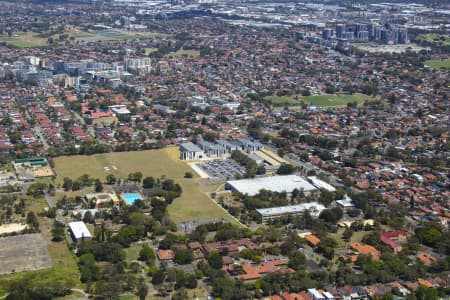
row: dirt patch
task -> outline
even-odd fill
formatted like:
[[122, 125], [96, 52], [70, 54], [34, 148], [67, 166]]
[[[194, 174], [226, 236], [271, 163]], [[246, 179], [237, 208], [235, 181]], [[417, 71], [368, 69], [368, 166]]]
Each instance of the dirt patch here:
[[40, 234], [28, 234], [26, 235], [22, 235], [0, 238], [0, 274], [7, 274], [17, 272], [41, 269], [53, 267], [48, 251], [46, 242]]

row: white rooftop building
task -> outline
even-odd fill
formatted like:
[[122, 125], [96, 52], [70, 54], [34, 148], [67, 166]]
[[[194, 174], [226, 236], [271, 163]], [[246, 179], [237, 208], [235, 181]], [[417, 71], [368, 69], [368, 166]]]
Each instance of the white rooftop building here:
[[336, 203], [342, 207], [343, 208], [351, 208], [356, 206], [353, 203], [351, 198], [346, 194], [343, 199], [337, 200], [336, 199]]
[[294, 189], [302, 191], [307, 194], [317, 188], [312, 185], [305, 179], [297, 175], [279, 175], [275, 176], [265, 177], [238, 180], [228, 181], [225, 187], [230, 190], [251, 196], [258, 194], [260, 190], [266, 190], [279, 193], [284, 192], [291, 194]]
[[314, 176], [307, 177], [313, 185], [319, 189], [324, 189], [330, 192], [335, 192], [336, 190], [333, 186], [315, 176]]
[[76, 243], [84, 239], [89, 240], [93, 237], [92, 236], [85, 224], [85, 223], [81, 221], [76, 221], [78, 222], [72, 222], [68, 224], [72, 237]]
[[130, 115], [132, 113], [127, 109], [126, 105], [111, 105], [113, 106], [109, 106], [110, 110], [118, 116], [118, 117], [126, 115]]
[[302, 214], [307, 210], [310, 214], [310, 215], [314, 217], [318, 217], [322, 211], [326, 209], [323, 205], [316, 202], [311, 202], [309, 203], [304, 203], [296, 205], [268, 208], [256, 209], [256, 211], [260, 216], [263, 222], [265, 222], [269, 220], [278, 218], [284, 215], [297, 215]]

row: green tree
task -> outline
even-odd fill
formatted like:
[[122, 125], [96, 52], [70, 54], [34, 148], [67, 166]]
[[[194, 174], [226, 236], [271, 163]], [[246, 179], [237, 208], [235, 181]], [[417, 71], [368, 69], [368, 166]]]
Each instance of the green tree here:
[[302, 252], [298, 251], [297, 251], [290, 257], [288, 265], [295, 270], [299, 270], [304, 268], [306, 265], [306, 258], [304, 254]]
[[154, 264], [156, 257], [154, 251], [149, 246], [145, 245], [143, 245], [141, 250], [140, 250], [138, 259], [142, 261], [144, 261], [150, 266]]
[[113, 174], [110, 174], [106, 176], [106, 183], [109, 185], [114, 185], [116, 183], [117, 179]]
[[435, 300], [439, 299], [439, 296], [437, 290], [434, 288], [429, 288], [422, 285], [416, 290], [416, 296], [417, 300]]
[[187, 292], [184, 288], [182, 288], [178, 290], [172, 295], [172, 300], [188, 300], [189, 298]]
[[100, 193], [98, 192], [103, 192], [103, 186], [102, 182], [98, 179], [96, 179], [95, 182], [95, 192]]
[[188, 249], [184, 249], [180, 248], [181, 249], [176, 249], [175, 253], [174, 262], [179, 264], [182, 265], [191, 263], [193, 259], [193, 255], [192, 250]]
[[221, 269], [223, 265], [222, 257], [221, 256], [218, 251], [212, 251], [207, 254], [207, 260], [210, 266], [215, 269]]
[[142, 179], [142, 175], [143, 176], [141, 172], [133, 172], [135, 173], [130, 173], [128, 176], [128, 180], [136, 183], [140, 183]]
[[145, 177], [143, 180], [143, 187], [147, 189], [147, 188], [149, 189], [154, 187], [155, 183], [155, 179], [152, 177]]
[[64, 240], [65, 233], [64, 226], [59, 223], [55, 221], [53, 225], [52, 234], [52, 241], [57, 242]]
[[143, 281], [139, 283], [136, 293], [136, 296], [139, 297], [140, 300], [145, 300], [146, 297], [148, 293], [148, 287]]
[[166, 277], [166, 275], [164, 271], [160, 269], [153, 273], [152, 278], [152, 284], [157, 285], [162, 284], [164, 281]]
[[34, 212], [29, 211], [26, 218], [27, 225], [28, 224], [32, 230], [38, 230], [39, 228], [39, 223], [37, 218]]
[[282, 163], [277, 171], [277, 174], [281, 175], [285, 175], [292, 174], [295, 170], [296, 169], [293, 165], [289, 164], [287, 164], [283, 163], [283, 165]]

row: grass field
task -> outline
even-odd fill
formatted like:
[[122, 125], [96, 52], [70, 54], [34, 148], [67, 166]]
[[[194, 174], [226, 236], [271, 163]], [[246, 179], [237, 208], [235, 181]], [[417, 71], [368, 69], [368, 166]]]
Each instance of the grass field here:
[[158, 48], [145, 48], [145, 54], [148, 55], [150, 54], [158, 51]]
[[349, 103], [356, 102], [360, 105], [364, 103], [364, 101], [369, 100], [369, 101], [374, 99], [367, 95], [356, 93], [351, 95], [336, 94], [313, 96], [309, 96], [303, 98], [305, 102], [314, 105], [322, 107], [336, 107], [345, 106]]
[[167, 54], [166, 57], [183, 58], [181, 57], [196, 58], [200, 56], [200, 51], [198, 50], [189, 50], [179, 49], [181, 50]]
[[[62, 182], [63, 177], [68, 177], [74, 179], [84, 174], [88, 174], [93, 177], [103, 179], [109, 174], [113, 174], [121, 178], [127, 178], [129, 173], [139, 171], [145, 176], [159, 177], [165, 175], [171, 178], [183, 178], [186, 171], [191, 171], [188, 165], [178, 160], [174, 159], [177, 154], [171, 155], [170, 152], [176, 152], [179, 150], [174, 147], [160, 150], [137, 151], [131, 152], [119, 152], [86, 156], [68, 156], [55, 158], [55, 169], [57, 176], [57, 181]], [[109, 168], [109, 171], [105, 171], [104, 167]]]
[[27, 48], [40, 47], [47, 46], [47, 40], [48, 39], [39, 37], [37, 33], [31, 32], [28, 32], [24, 33], [15, 33], [10, 37], [4, 36], [0, 36], [0, 42], [6, 42], [6, 44], [14, 47], [21, 48]]
[[[49, 254], [52, 259], [53, 267], [49, 269], [26, 272], [0, 276], [0, 298], [5, 295], [12, 281], [26, 278], [40, 283], [44, 285], [48, 283], [62, 283], [74, 287], [83, 287], [80, 281], [80, 274], [74, 257], [67, 246], [66, 241], [58, 242], [51, 242], [51, 232], [52, 220], [38, 216], [38, 219], [42, 235], [47, 242]], [[44, 198], [29, 200], [32, 201], [29, 209], [37, 213], [47, 206]]]
[[416, 37], [417, 40], [419, 40], [435, 44], [436, 45], [442, 46], [446, 46], [450, 45], [450, 37], [448, 36], [435, 33], [430, 33], [428, 34], [421, 34]]
[[148, 32], [142, 32], [144, 33], [137, 32], [115, 31], [109, 30], [111, 31], [101, 31], [95, 34], [97, 35], [97, 36], [105, 38], [109, 40], [128, 40], [141, 39], [145, 39], [163, 37], [164, 37], [168, 35], [158, 33]]
[[[104, 179], [109, 174], [113, 174], [120, 178], [127, 178], [129, 173], [139, 171], [145, 176], [161, 177], [163, 175], [174, 180], [180, 184], [183, 190], [182, 196], [174, 200], [168, 209], [173, 221], [178, 222], [193, 220], [206, 220], [223, 217], [232, 220], [231, 216], [223, 210], [208, 197], [198, 184], [199, 179], [187, 164], [179, 160], [179, 151], [176, 147], [164, 148], [166, 149], [131, 152], [110, 153], [87, 156], [69, 156], [54, 158], [57, 181], [60, 185], [65, 177], [75, 179], [84, 174], [87, 174], [94, 178]], [[185, 179], [183, 175], [187, 172], [194, 173], [194, 179]], [[105, 171], [104, 167], [109, 168], [109, 171]]]
[[435, 69], [439, 69], [443, 68], [449, 70], [450, 68], [450, 60], [440, 61], [434, 60], [429, 60], [425, 62], [425, 66], [428, 66]]
[[139, 256], [139, 253], [142, 248], [142, 246], [140, 245], [134, 245], [129, 247], [124, 249], [124, 250], [126, 254], [126, 261], [129, 263], [137, 260]]
[[300, 95], [284, 96], [280, 97], [276, 96], [267, 97], [266, 99], [270, 100], [273, 105], [278, 106], [296, 106], [300, 105], [302, 101], [306, 103], [322, 107], [339, 107], [346, 106], [348, 103], [357, 102], [359, 106], [367, 100], [373, 100], [373, 98], [364, 94], [356, 93], [351, 95], [347, 94], [328, 94], [313, 96], [309, 96], [305, 97]]

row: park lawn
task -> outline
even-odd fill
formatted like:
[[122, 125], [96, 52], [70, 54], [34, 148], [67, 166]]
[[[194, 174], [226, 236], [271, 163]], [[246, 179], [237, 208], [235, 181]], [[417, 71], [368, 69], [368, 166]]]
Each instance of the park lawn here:
[[47, 241], [49, 254], [52, 260], [53, 266], [52, 268], [39, 270], [22, 272], [13, 274], [4, 275], [0, 276], [0, 297], [6, 294], [10, 284], [14, 281], [27, 278], [33, 281], [37, 281], [43, 285], [57, 283], [65, 284], [71, 287], [84, 288], [80, 281], [80, 275], [75, 257], [68, 248], [66, 241], [56, 242], [51, 242], [51, 231], [53, 220], [48, 218], [40, 217], [37, 213], [47, 206], [46, 202], [44, 198], [31, 199], [32, 203], [28, 207], [37, 215], [40, 226], [41, 233], [45, 240]]
[[148, 55], [150, 54], [158, 51], [158, 48], [145, 48], [145, 54]]
[[[268, 101], [269, 99], [273, 105], [278, 106], [293, 106], [300, 105], [300, 96], [296, 95], [292, 95], [294, 96], [273, 96], [267, 97]], [[295, 99], [296, 96], [299, 99]]]
[[[429, 33], [427, 34], [421, 34], [417, 36], [417, 39], [423, 41], [424, 41], [438, 45], [442, 42], [443, 47], [444, 46], [446, 46], [450, 45], [450, 38], [447, 36], [436, 33]], [[441, 37], [445, 38], [442, 41]]]
[[439, 69], [443, 68], [449, 70], [450, 68], [450, 60], [439, 61], [437, 60], [427, 60], [429, 61], [425, 61], [425, 66], [428, 66], [435, 69]]
[[169, 205], [168, 210], [172, 220], [177, 223], [185, 221], [196, 220], [208, 220], [218, 218], [225, 218], [231, 221], [235, 224], [237, 224], [228, 213], [224, 211], [221, 207], [208, 197], [194, 179], [180, 179], [178, 180], [183, 190], [183, 192], [180, 198], [175, 199], [171, 205]]
[[348, 103], [357, 102], [358, 105], [362, 105], [365, 101], [369, 101], [375, 99], [372, 97], [364, 94], [356, 93], [351, 95], [349, 94], [328, 94], [324, 95], [312, 96], [303, 97], [304, 101], [310, 104], [322, 107], [342, 107], [347, 105]]
[[13, 33], [13, 36], [11, 37], [4, 36], [0, 37], [0, 42], [6, 42], [6, 44], [14, 47], [21, 48], [27, 48], [42, 47], [47, 46], [47, 40], [48, 39], [39, 37], [37, 33], [31, 32], [24, 32], [20, 33]]
[[[57, 183], [62, 184], [64, 176], [75, 179], [86, 173], [94, 178], [104, 179], [109, 174], [113, 174], [120, 178], [127, 178], [129, 173], [140, 171], [144, 177], [149, 176], [156, 178], [160, 177], [164, 174], [168, 178], [173, 179], [180, 184], [183, 190], [181, 197], [174, 200], [172, 204], [168, 207], [169, 214], [174, 222], [179, 222], [195, 220], [206, 220], [224, 217], [234, 222], [230, 215], [211, 199], [210, 199], [196, 182], [200, 180], [193, 170], [184, 162], [179, 159], [180, 154], [177, 147], [169, 147], [164, 149], [143, 151], [123, 152], [118, 152], [85, 156], [66, 156], [54, 158], [55, 167], [54, 169], [57, 175]], [[185, 179], [183, 175], [187, 172], [191, 172], [195, 177], [191, 179]], [[108, 167], [110, 171], [105, 171], [104, 167]]]

